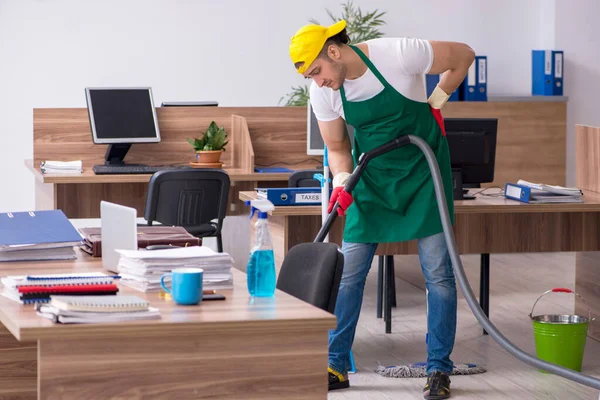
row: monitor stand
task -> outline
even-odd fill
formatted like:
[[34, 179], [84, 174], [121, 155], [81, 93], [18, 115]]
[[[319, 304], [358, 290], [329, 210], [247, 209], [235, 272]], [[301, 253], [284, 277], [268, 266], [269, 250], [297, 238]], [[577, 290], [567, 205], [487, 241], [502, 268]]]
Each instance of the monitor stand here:
[[463, 184], [462, 173], [462, 169], [458, 168], [452, 168], [453, 191], [454, 195], [454, 200], [475, 200], [476, 196], [468, 194], [468, 188], [476, 188], [480, 185], [468, 184]]
[[105, 159], [104, 166], [141, 166], [141, 164], [125, 164], [124, 159], [129, 150], [131, 146], [131, 143], [112, 143], [114, 144], [109, 144], [105, 154]]

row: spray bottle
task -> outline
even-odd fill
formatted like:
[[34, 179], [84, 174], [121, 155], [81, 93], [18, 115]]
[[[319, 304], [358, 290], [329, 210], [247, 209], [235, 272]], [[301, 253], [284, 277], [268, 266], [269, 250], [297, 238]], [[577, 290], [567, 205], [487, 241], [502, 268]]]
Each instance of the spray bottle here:
[[246, 202], [246, 204], [251, 206], [250, 219], [258, 209], [258, 217], [255, 226], [255, 233], [247, 266], [247, 284], [250, 295], [258, 297], [266, 297], [273, 296], [276, 286], [276, 272], [274, 258], [273, 248], [268, 220], [268, 212], [274, 209], [274, 205], [268, 199], [259, 199]]

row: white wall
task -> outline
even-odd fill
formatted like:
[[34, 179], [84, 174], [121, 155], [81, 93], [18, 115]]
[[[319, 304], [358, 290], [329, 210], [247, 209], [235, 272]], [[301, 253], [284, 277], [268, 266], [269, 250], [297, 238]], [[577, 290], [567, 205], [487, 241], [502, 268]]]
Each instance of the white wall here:
[[576, 124], [600, 126], [600, 46], [597, 42], [599, 38], [597, 24], [597, 19], [600, 15], [600, 2], [596, 0], [578, 0], [576, 8], [570, 2], [556, 1], [556, 21], [555, 36], [556, 48], [564, 50], [564, 76], [563, 80], [566, 94], [569, 98], [567, 118], [567, 176], [569, 185], [575, 185], [575, 145], [574, 133]]
[[[23, 165], [23, 160], [32, 157], [32, 108], [37, 107], [85, 107], [84, 87], [99, 85], [148, 85], [153, 87], [155, 102], [216, 99], [224, 106], [275, 106], [291, 86], [306, 83], [293, 69], [287, 51], [289, 39], [297, 29], [311, 18], [318, 18], [321, 23], [330, 23], [325, 7], [339, 14], [341, 0], [305, 0], [298, 2], [271, 0], [161, 0], [0, 0], [0, 179], [7, 190], [0, 197], [0, 212], [26, 210], [34, 208], [33, 178]], [[501, 2], [474, 0], [387, 1], [381, 0], [354, 0], [365, 11], [377, 9], [387, 12], [383, 29], [387, 36], [398, 35], [468, 42], [478, 53], [488, 55], [489, 94], [530, 94], [530, 50], [540, 42], [540, 1], [505, 0]], [[572, 68], [567, 57], [566, 74], [569, 79]]]

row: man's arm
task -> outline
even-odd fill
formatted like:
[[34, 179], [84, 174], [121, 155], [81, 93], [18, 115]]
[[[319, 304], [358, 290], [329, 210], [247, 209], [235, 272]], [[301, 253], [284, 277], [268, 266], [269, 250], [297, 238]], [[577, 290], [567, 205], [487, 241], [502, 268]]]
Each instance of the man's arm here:
[[330, 169], [334, 178], [334, 184], [339, 183], [340, 179], [344, 181], [352, 171], [353, 167], [353, 161], [351, 153], [351, 144], [348, 136], [345, 130], [346, 124], [343, 118], [340, 117], [334, 120], [325, 122], [323, 121], [318, 121], [319, 128], [323, 139], [328, 151], [328, 160]]
[[475, 53], [472, 48], [463, 43], [442, 41], [430, 41], [433, 52], [433, 62], [428, 74], [443, 74], [437, 86], [444, 93], [434, 92], [430, 98], [430, 104], [436, 108], [440, 108], [446, 101], [450, 94], [454, 92], [462, 82], [466, 76], [469, 68], [473, 62], [475, 57]]

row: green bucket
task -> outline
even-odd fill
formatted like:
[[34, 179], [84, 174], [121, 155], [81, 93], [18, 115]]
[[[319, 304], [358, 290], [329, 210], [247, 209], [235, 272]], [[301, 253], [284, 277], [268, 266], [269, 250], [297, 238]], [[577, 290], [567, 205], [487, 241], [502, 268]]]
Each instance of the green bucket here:
[[[582, 300], [581, 296], [569, 289], [565, 288], [556, 288], [547, 291], [540, 296], [534, 304], [530, 314], [533, 324], [534, 335], [537, 357], [548, 362], [556, 364], [576, 371], [581, 372], [583, 358], [589, 324], [592, 320], [591, 313], [588, 308], [589, 317], [585, 317], [577, 315], [549, 314], [533, 316], [533, 310], [538, 301], [546, 294], [559, 292], [566, 293], [573, 293]], [[540, 370], [542, 372], [546, 373], [546, 371]]]

